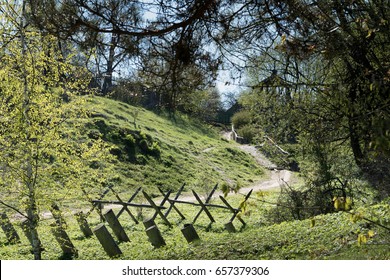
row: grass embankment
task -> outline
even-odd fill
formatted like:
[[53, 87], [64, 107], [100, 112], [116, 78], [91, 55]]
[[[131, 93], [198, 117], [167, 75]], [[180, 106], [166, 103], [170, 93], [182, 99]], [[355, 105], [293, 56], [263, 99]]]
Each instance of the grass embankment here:
[[174, 119], [120, 102], [98, 97], [94, 97], [90, 103], [90, 107], [92, 111], [91, 118], [87, 120], [85, 133], [91, 137], [100, 137], [114, 145], [112, 151], [118, 159], [114, 167], [116, 183], [121, 191], [132, 190], [140, 186], [153, 192], [157, 191], [156, 186], [165, 189], [178, 189], [183, 183], [187, 183], [188, 189], [207, 190], [217, 183], [227, 182], [233, 184], [249, 185], [260, 178], [265, 173], [252, 157], [236, 148], [235, 144], [224, 141], [216, 130], [184, 115], [177, 114]]

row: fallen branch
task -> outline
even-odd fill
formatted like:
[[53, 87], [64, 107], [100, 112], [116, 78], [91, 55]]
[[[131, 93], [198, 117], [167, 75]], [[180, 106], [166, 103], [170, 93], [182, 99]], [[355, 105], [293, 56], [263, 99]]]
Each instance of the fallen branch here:
[[265, 138], [270, 142], [284, 154], [289, 155], [289, 153], [283, 149], [278, 145], [269, 137], [266, 135], [263, 137]]

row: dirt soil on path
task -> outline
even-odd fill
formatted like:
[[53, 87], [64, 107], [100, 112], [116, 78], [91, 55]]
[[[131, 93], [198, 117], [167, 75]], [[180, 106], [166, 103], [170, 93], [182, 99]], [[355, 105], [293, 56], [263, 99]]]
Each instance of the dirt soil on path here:
[[292, 172], [288, 170], [278, 170], [276, 165], [267, 159], [256, 147], [248, 145], [241, 145], [237, 147], [252, 155], [260, 165], [271, 171], [270, 172], [269, 179], [260, 181], [249, 187], [241, 189], [240, 192], [247, 193], [250, 189], [257, 190], [263, 190], [275, 188], [279, 187], [285, 183], [289, 183], [292, 178]]

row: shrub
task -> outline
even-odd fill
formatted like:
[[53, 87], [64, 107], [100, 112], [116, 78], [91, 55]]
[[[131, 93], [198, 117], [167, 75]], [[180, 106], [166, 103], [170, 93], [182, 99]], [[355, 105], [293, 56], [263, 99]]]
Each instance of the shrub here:
[[132, 134], [127, 134], [124, 139], [124, 141], [125, 149], [131, 161], [132, 161], [135, 159], [136, 149], [136, 141]]
[[235, 129], [238, 129], [245, 126], [245, 125], [249, 125], [252, 121], [252, 114], [248, 111], [240, 111], [233, 115], [232, 120], [232, 124], [234, 125]]
[[102, 133], [97, 129], [92, 129], [88, 132], [88, 136], [91, 140], [92, 139], [96, 140], [101, 138], [102, 137]]
[[161, 153], [161, 149], [159, 143], [157, 142], [153, 142], [153, 143], [149, 149], [148, 153], [153, 156], [158, 157], [160, 157]]
[[260, 133], [258, 129], [249, 124], [247, 124], [242, 127], [238, 129], [237, 130], [238, 135], [242, 137], [250, 143], [254, 140], [255, 136], [259, 134]]

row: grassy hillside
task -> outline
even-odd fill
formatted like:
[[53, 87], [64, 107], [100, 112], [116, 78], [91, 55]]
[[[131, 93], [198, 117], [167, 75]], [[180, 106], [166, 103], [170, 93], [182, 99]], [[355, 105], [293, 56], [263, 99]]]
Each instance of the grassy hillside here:
[[[89, 118], [76, 120], [86, 141], [90, 138], [101, 139], [110, 144], [110, 152], [115, 158], [111, 161], [103, 160], [99, 162], [94, 162], [92, 167], [97, 169], [103, 166], [110, 172], [103, 174], [101, 181], [113, 184], [116, 190], [123, 197], [127, 199], [139, 186], [154, 196], [159, 194], [158, 188], [175, 190], [186, 184], [185, 192], [193, 189], [205, 194], [216, 184], [221, 185], [225, 183], [233, 187], [237, 185], [247, 186], [265, 176], [265, 172], [251, 156], [237, 148], [236, 144], [221, 138], [220, 131], [212, 127], [183, 115], [177, 113], [175, 118], [171, 118], [165, 113], [157, 114], [139, 107], [134, 107], [124, 103], [101, 97], [91, 97], [86, 105], [90, 111]], [[96, 186], [96, 180], [84, 183], [94, 187], [88, 187], [91, 198], [95, 198], [104, 190], [105, 186]], [[63, 200], [62, 204], [69, 203]]]
[[[101, 138], [113, 145], [111, 152], [116, 158], [112, 165], [111, 177], [120, 192], [132, 191], [136, 188], [142, 187], [153, 193], [158, 193], [157, 186], [166, 189], [177, 189], [185, 182], [188, 189], [195, 189], [201, 191], [209, 190], [213, 185], [225, 182], [233, 186], [237, 184], [245, 186], [250, 184], [264, 176], [264, 171], [250, 155], [236, 148], [236, 144], [223, 140], [218, 131], [184, 115], [177, 114], [174, 119], [148, 111], [144, 109], [101, 97], [93, 97], [88, 104], [91, 111], [90, 118], [84, 120], [85, 134], [92, 138]], [[105, 163], [96, 163], [98, 166]]]
[[[225, 209], [210, 209], [216, 221], [208, 230], [209, 219], [203, 212], [194, 226], [202, 240], [188, 245], [181, 232], [184, 223], [191, 223], [200, 208], [185, 204], [178, 205], [181, 212], [187, 217], [183, 221], [173, 210], [168, 219], [173, 225], [172, 229], [165, 225], [158, 216], [156, 220], [167, 245], [155, 250], [148, 241], [142, 221], [154, 214], [149, 210], [131, 209], [141, 223], [137, 224], [124, 212], [119, 219], [132, 242], [118, 242], [123, 254], [118, 258], [127, 260], [132, 259], [390, 259], [390, 242], [388, 230], [360, 218], [355, 218], [350, 213], [342, 212], [318, 216], [307, 220], [284, 222], [276, 225], [273, 212], [278, 201], [279, 189], [274, 189], [253, 194], [249, 200], [245, 212], [239, 213], [248, 225], [243, 228], [236, 218], [234, 224], [239, 232], [229, 233], [224, 230], [224, 225], [233, 215]], [[111, 144], [110, 152], [114, 155], [114, 160], [107, 162], [95, 162], [96, 168], [105, 165], [109, 170], [109, 182], [113, 183], [115, 189], [123, 199], [129, 198], [136, 188], [143, 187], [149, 194], [158, 195], [158, 188], [177, 190], [183, 183], [187, 184], [186, 190], [194, 189], [203, 195], [216, 183], [247, 186], [265, 176], [264, 172], [251, 156], [240, 150], [237, 145], [222, 139], [217, 131], [213, 129], [181, 115], [177, 115], [175, 120], [123, 103], [99, 97], [93, 97], [88, 104], [91, 111], [90, 118], [78, 120], [87, 138], [100, 138]], [[59, 203], [67, 224], [66, 231], [78, 251], [78, 259], [109, 259], [96, 237], [85, 238], [80, 230], [73, 213], [77, 210], [90, 208], [91, 204], [86, 199]], [[32, 259], [29, 242], [19, 226], [15, 226], [22, 242], [14, 245], [9, 244], [3, 231], [0, 231], [0, 259]], [[50, 230], [54, 219], [46, 215], [38, 229], [44, 249], [43, 259], [64, 259], [61, 249]], [[378, 205], [368, 206], [366, 202], [356, 206], [355, 212], [388, 227], [390, 226], [390, 205], [388, 201]], [[242, 200], [242, 194], [230, 195], [226, 198], [233, 207], [238, 207]], [[99, 216], [95, 211], [87, 218], [91, 228], [101, 223]], [[146, 203], [140, 194], [135, 202]], [[215, 198], [211, 203], [222, 204], [221, 199]], [[109, 193], [106, 199], [116, 199]], [[113, 212], [117, 213], [121, 209], [116, 207]], [[90, 195], [96, 199], [97, 193]]]

